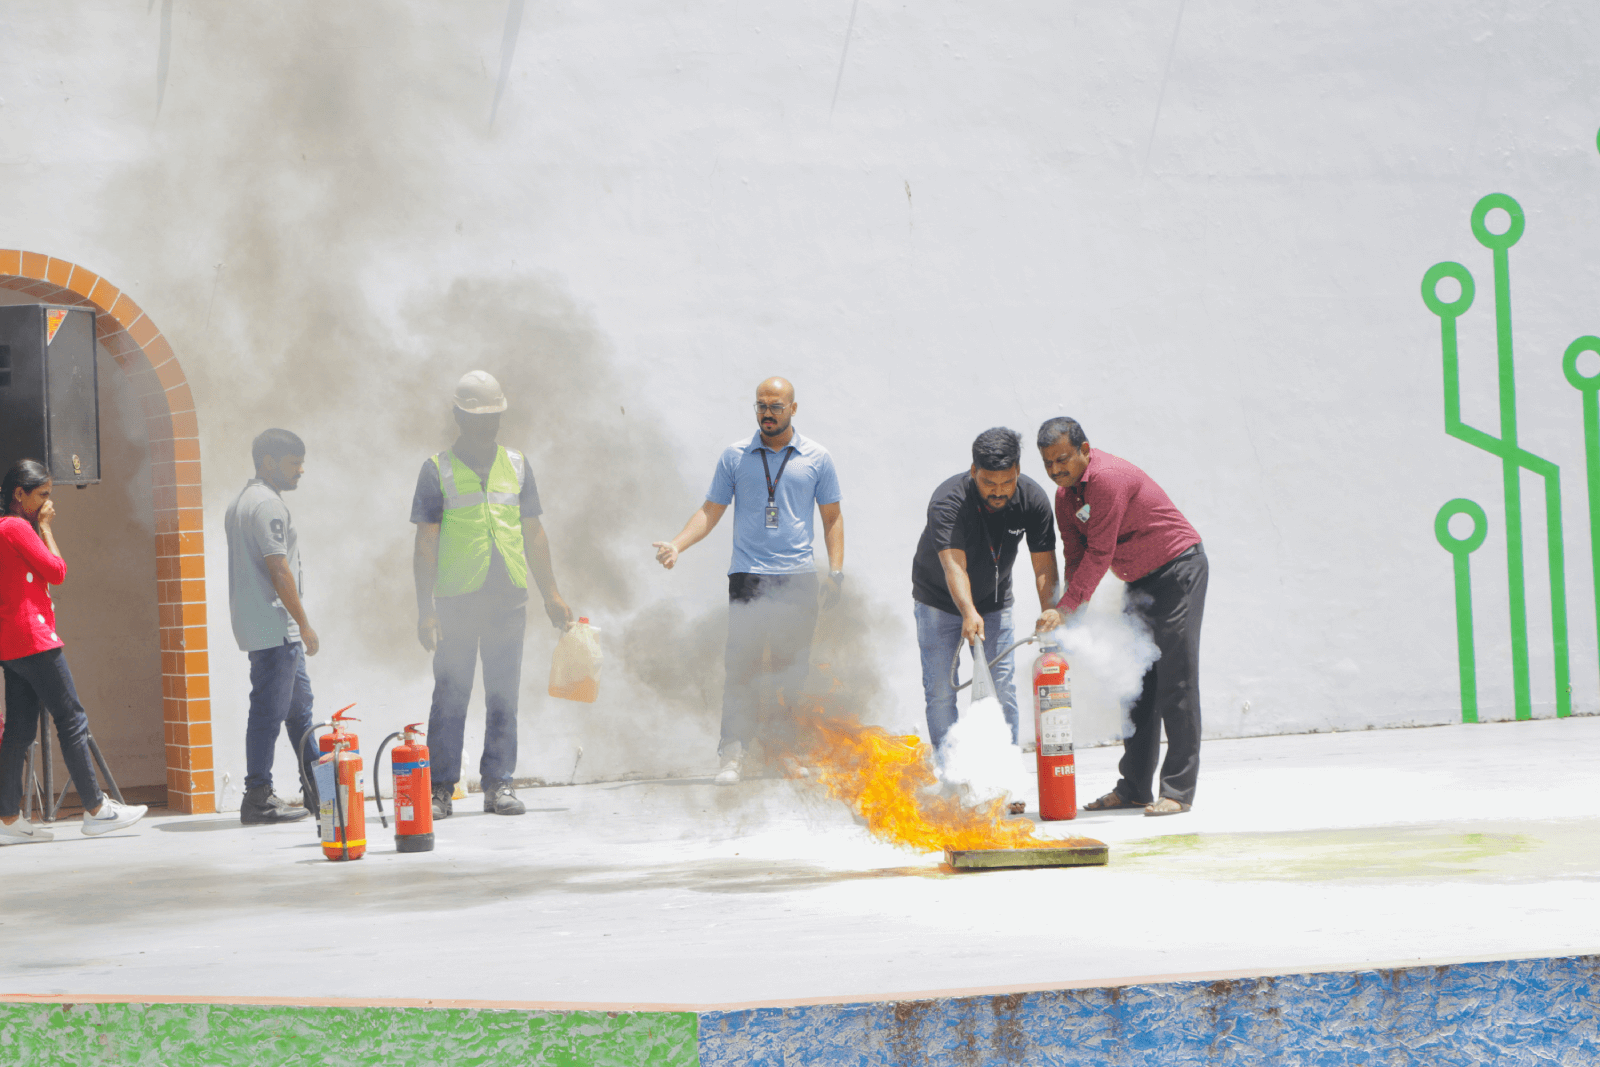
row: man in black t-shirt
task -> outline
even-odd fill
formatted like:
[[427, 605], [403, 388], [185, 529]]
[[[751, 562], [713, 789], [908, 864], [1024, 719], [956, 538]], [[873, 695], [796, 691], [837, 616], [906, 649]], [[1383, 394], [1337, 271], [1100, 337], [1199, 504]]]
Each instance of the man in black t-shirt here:
[[1020, 473], [1021, 434], [999, 426], [982, 432], [973, 443], [971, 469], [946, 480], [933, 493], [913, 564], [913, 594], [930, 739], [936, 750], [957, 718], [956, 693], [950, 683], [951, 664], [961, 643], [982, 640], [1013, 742], [1017, 740], [1018, 710], [1013, 678], [1013, 656], [997, 663], [994, 657], [1012, 642], [1011, 573], [1021, 540], [1026, 536], [1042, 611], [1054, 607], [1058, 575], [1052, 499], [1034, 480]]

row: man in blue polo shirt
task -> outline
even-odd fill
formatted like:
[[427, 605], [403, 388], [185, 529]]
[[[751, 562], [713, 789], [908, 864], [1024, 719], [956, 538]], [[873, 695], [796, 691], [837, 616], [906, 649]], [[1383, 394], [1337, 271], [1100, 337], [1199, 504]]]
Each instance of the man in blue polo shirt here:
[[791, 383], [775, 376], [758, 385], [755, 408], [759, 432], [729, 445], [720, 458], [705, 502], [673, 540], [653, 543], [659, 563], [671, 570], [680, 553], [710, 534], [731, 502], [734, 506], [733, 554], [729, 572], [730, 616], [717, 784], [732, 784], [740, 781], [743, 761], [758, 730], [762, 688], [794, 699], [809, 670], [810, 646], [818, 614], [818, 581], [813, 552], [813, 511], [820, 512], [830, 571], [822, 593], [831, 604], [841, 594], [843, 578], [844, 538], [839, 485], [831, 456], [820, 443], [801, 437], [791, 425], [798, 408]]

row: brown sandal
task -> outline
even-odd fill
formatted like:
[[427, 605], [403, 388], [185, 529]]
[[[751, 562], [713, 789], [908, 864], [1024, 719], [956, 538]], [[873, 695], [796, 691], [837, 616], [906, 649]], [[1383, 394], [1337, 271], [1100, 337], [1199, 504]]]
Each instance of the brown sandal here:
[[1083, 809], [1087, 811], [1098, 811], [1137, 808], [1146, 806], [1131, 802], [1122, 797], [1113, 790], [1095, 800], [1083, 805]]
[[1188, 812], [1192, 808], [1190, 804], [1179, 802], [1169, 797], [1162, 797], [1146, 806], [1144, 812], [1146, 816], [1164, 816]]

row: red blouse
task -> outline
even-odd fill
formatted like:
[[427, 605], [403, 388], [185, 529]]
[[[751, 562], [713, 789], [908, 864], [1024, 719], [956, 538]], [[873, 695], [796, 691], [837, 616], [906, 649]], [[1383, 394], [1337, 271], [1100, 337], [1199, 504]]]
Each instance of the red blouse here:
[[46, 586], [62, 584], [67, 574], [65, 561], [51, 552], [29, 521], [19, 516], [0, 517], [0, 660], [16, 659], [63, 646], [55, 631], [55, 612]]

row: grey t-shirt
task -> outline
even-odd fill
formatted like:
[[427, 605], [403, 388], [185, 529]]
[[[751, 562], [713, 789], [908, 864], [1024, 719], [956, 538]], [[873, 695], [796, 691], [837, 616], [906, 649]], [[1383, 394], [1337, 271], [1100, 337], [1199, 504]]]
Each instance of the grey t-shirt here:
[[233, 630], [240, 648], [246, 652], [276, 647], [287, 640], [299, 642], [300, 630], [275, 591], [265, 559], [270, 556], [284, 556], [299, 593], [303, 594], [303, 582], [296, 535], [289, 512], [279, 493], [258, 478], [250, 480], [226, 512], [225, 527], [229, 556], [229, 598]]

